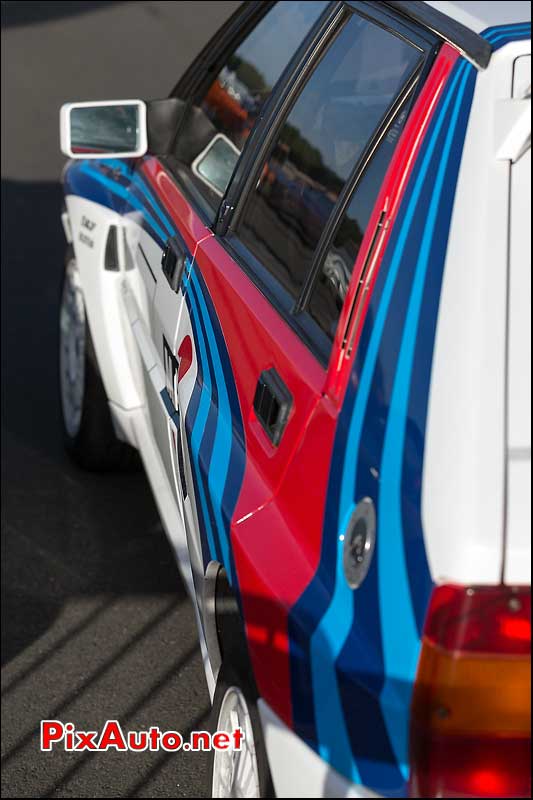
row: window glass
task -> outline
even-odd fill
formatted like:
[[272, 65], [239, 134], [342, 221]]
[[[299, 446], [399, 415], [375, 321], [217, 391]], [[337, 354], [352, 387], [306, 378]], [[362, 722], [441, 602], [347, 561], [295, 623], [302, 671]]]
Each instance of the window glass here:
[[311, 315], [327, 335], [330, 340], [334, 339], [338, 321], [362, 241], [386, 172], [407, 116], [407, 111], [403, 110], [398, 116], [379, 146], [353, 193], [348, 207], [342, 218], [331, 246], [326, 256], [310, 299], [308, 309]]
[[354, 13], [343, 27], [316, 68], [288, 116], [244, 212], [239, 229], [239, 239], [294, 298], [298, 296], [311, 265], [318, 242], [343, 187], [376, 129], [421, 58], [420, 51], [400, 38]]
[[202, 99], [189, 109], [176, 144], [175, 155], [178, 162], [191, 170], [193, 181], [217, 210], [244, 145], [264, 104], [281, 74], [309, 31], [327, 6], [329, 2], [284, 0], [275, 4], [226, 62]]

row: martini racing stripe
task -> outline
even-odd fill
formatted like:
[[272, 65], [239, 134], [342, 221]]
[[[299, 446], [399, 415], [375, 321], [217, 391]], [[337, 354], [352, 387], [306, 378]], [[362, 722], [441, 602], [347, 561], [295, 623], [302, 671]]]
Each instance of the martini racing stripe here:
[[176, 235], [176, 227], [159, 199], [149, 186], [147, 182], [137, 170], [132, 170], [127, 163], [117, 159], [110, 159], [107, 163], [115, 172], [119, 172], [130, 189], [132, 193], [150, 207], [160, 220], [162, 225], [166, 230], [168, 236], [172, 236]]
[[242, 420], [228, 354], [218, 320], [203, 279], [197, 270], [193, 269], [182, 285], [193, 328], [199, 366], [198, 383], [193, 392], [185, 423], [201, 498], [203, 517], [209, 549], [209, 560], [216, 558], [225, 568], [231, 584], [235, 583], [233, 559], [230, 549], [230, 525], [244, 473], [244, 438]]
[[[403, 227], [405, 237], [399, 243], [397, 222], [375, 290], [376, 318], [368, 317], [342, 415], [359, 404], [359, 413], [352, 415], [348, 432], [341, 418], [335, 445], [324, 531], [343, 530], [358, 498], [372, 496], [378, 508], [378, 554], [365, 583], [351, 600], [330, 594], [327, 578], [336, 576], [335, 592], [343, 580], [339, 556], [342, 550], [331, 536], [328, 561], [324, 566], [325, 548], [317, 576], [299, 602], [307, 614], [330, 602], [315, 631], [312, 670], [315, 716], [311, 711], [306, 693], [298, 692], [304, 679], [305, 642], [291, 640], [295, 725], [324, 758], [338, 749], [333, 738], [344, 730], [338, 714], [339, 707], [349, 730], [355, 762], [346, 770], [347, 747], [341, 743], [338, 759], [327, 759], [346, 774], [385, 794], [397, 794], [407, 775], [407, 714], [417, 660], [419, 637], [431, 585], [423, 540], [420, 491], [431, 364], [443, 269], [456, 184], [476, 76], [472, 66], [463, 61], [458, 63], [426, 139], [433, 142], [432, 154], [427, 147], [416, 181], [413, 175], [400, 217], [410, 202], [430, 211], [419, 215], [422, 223]], [[370, 727], [360, 722], [366, 716], [365, 701], [379, 682], [379, 644], [375, 640], [376, 632], [382, 640], [381, 712], [399, 776], [395, 780], [388, 747], [370, 743], [376, 720], [369, 716]], [[530, 36], [530, 25], [493, 29], [487, 37], [496, 50], [508, 42]], [[327, 649], [336, 660], [334, 673], [319, 660]], [[354, 613], [351, 628], [338, 614], [351, 607]], [[396, 311], [392, 316], [382, 302], [385, 291]], [[366, 368], [371, 348], [376, 353], [371, 368]], [[359, 453], [358, 464], [349, 466], [351, 455]], [[354, 428], [359, 418], [360, 436], [354, 439]], [[364, 731], [365, 742], [357, 739], [357, 730]], [[355, 678], [351, 672], [356, 663], [360, 672]], [[340, 457], [343, 465], [340, 473], [335, 467]], [[418, 197], [413, 200], [413, 186], [418, 186]], [[337, 565], [333, 558], [332, 543], [337, 551]], [[378, 660], [369, 668], [372, 652]], [[382, 284], [388, 268], [388, 286]], [[392, 278], [391, 257], [396, 261]], [[400, 616], [407, 625], [397, 626]], [[335, 647], [335, 637], [344, 644]], [[296, 632], [292, 613], [291, 630]], [[367, 685], [363, 694], [358, 684]]]
[[[405, 273], [409, 264], [416, 264], [395, 375], [381, 460], [378, 502], [378, 530], [379, 592], [386, 678], [380, 700], [390, 739], [404, 778], [408, 778], [408, 722], [400, 711], [409, 708], [419, 654], [421, 631], [432, 587], [424, 543], [421, 514], [421, 489], [430, 376], [441, 286], [454, 198], [475, 82], [476, 73], [472, 65], [461, 63], [458, 67], [440, 117], [436, 122], [421, 169], [427, 172], [424, 185], [420, 175], [409, 208], [418, 206], [418, 219], [424, 220], [424, 208], [427, 214], [422, 231], [413, 224], [398, 258], [400, 273]], [[409, 505], [412, 509], [406, 521], [405, 510]]]
[[[382, 264], [338, 428], [326, 513], [324, 540], [329, 530], [330, 546], [322, 552], [329, 566], [321, 571], [321, 582], [335, 579], [328, 589], [329, 605], [316, 620], [309, 644], [315, 716], [315, 748], [347, 776], [388, 795], [403, 791], [407, 774], [408, 709], [419, 649], [419, 629], [431, 587], [421, 529], [407, 544], [402, 499], [407, 452], [406, 435], [411, 387], [427, 396], [435, 323], [453, 199], [475, 79], [473, 68], [463, 60], [456, 66], [427, 133]], [[342, 569], [342, 534], [358, 500], [369, 495], [377, 507], [378, 548], [366, 582], [354, 594], [347, 588]], [[414, 418], [423, 428], [409, 433], [409, 479], [421, 477], [423, 460], [424, 412]], [[429, 266], [431, 270], [427, 283], [434, 289], [437, 303], [421, 304]], [[425, 353], [416, 350], [420, 320], [425, 329]], [[313, 720], [305, 708], [303, 718], [308, 739]], [[420, 512], [420, 491], [412, 497], [415, 514]], [[414, 212], [422, 207], [430, 208], [430, 218]], [[295, 702], [295, 720], [298, 725], [299, 709]], [[421, 589], [413, 590], [414, 576]]]
[[[198, 421], [198, 416], [200, 401], [204, 392], [204, 369], [209, 367], [205, 364], [205, 347], [203, 337], [200, 344], [199, 338], [201, 331], [201, 326], [193, 311], [191, 297], [186, 295], [187, 279], [183, 278], [182, 288], [194, 333], [197, 373], [193, 389], [184, 419], [186, 440], [187, 439], [194, 486], [194, 495], [196, 499], [196, 510], [199, 526], [203, 560], [205, 569], [211, 559], [216, 557], [216, 547], [212, 533], [212, 516], [197, 460], [197, 450], [193, 452], [192, 443], [192, 433], [196, 426], [202, 430], [203, 421]], [[209, 542], [208, 529], [211, 534]]]
[[523, 23], [512, 25], [496, 26], [486, 29], [482, 35], [491, 43], [493, 51], [497, 50], [511, 42], [523, 40], [531, 38], [531, 23]]
[[134, 214], [136, 220], [157, 243], [162, 249], [169, 237], [175, 233], [175, 227], [141, 177], [131, 172], [124, 163], [117, 160], [95, 161], [86, 161], [72, 162], [65, 174], [65, 182], [67, 193], [78, 195], [125, 215]]
[[213, 401], [213, 385], [212, 368], [209, 362], [204, 323], [195, 293], [190, 284], [190, 278], [184, 278], [182, 285], [193, 328], [198, 367], [197, 381], [185, 419], [185, 427], [192, 459], [193, 470], [195, 477], [196, 496], [200, 498], [199, 518], [208, 544], [208, 552], [203, 554], [206, 563], [213, 559], [221, 560], [221, 552], [214, 512], [211, 501], [207, 479], [209, 467], [209, 458], [212, 442], [205, 435], [208, 424], [209, 414], [216, 414], [216, 405]]
[[146, 230], [157, 242], [162, 248], [167, 238], [166, 232], [161, 225], [159, 220], [153, 215], [148, 210], [145, 202], [137, 197], [133, 193], [128, 185], [117, 180], [107, 177], [102, 171], [88, 162], [82, 162], [80, 170], [95, 181], [101, 184], [112, 193], [124, 201], [124, 206], [120, 209], [122, 214], [133, 212], [141, 215], [142, 225]]

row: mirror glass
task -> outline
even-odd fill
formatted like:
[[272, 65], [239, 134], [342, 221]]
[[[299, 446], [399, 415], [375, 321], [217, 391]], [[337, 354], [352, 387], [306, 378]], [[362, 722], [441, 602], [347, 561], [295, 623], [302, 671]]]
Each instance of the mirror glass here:
[[239, 150], [224, 134], [217, 134], [195, 160], [192, 165], [193, 172], [214, 191], [220, 196], [223, 196], [225, 189], [229, 183], [240, 154]]
[[135, 152], [139, 145], [139, 124], [140, 106], [136, 104], [123, 105], [114, 105], [90, 106], [74, 106], [70, 112], [70, 125], [71, 149], [73, 154], [104, 154], [113, 153], [118, 154]]

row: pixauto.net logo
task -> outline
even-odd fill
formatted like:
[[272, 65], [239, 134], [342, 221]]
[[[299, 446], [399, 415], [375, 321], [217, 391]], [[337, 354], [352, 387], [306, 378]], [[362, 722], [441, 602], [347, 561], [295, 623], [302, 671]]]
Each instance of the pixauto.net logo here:
[[69, 752], [105, 752], [109, 750], [115, 750], [119, 752], [136, 752], [164, 750], [168, 752], [189, 751], [193, 752], [215, 750], [224, 751], [231, 750], [240, 751], [245, 737], [241, 728], [237, 728], [231, 733], [219, 731], [212, 734], [206, 731], [194, 731], [186, 738], [177, 731], [162, 731], [155, 725], [146, 730], [132, 731], [124, 733], [119, 722], [115, 720], [106, 721], [101, 731], [87, 731], [77, 730], [72, 722], [63, 723], [57, 720], [42, 720], [41, 725], [40, 750], [51, 752], [57, 745]]

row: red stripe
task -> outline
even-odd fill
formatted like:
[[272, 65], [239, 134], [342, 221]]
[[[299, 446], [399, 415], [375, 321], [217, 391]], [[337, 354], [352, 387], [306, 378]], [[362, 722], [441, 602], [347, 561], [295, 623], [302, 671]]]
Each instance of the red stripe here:
[[[444, 44], [409, 116], [388, 170], [370, 220], [355, 264], [352, 278], [340, 319], [328, 376], [327, 393], [337, 401], [342, 403], [350, 375], [353, 361], [379, 270], [405, 190], [418, 156], [425, 135], [450, 74], [459, 56], [458, 52], [449, 45]], [[387, 212], [383, 224], [383, 234], [378, 242], [373, 256], [372, 279], [369, 290], [352, 309], [361, 274], [383, 209]], [[353, 350], [350, 358], [343, 357], [342, 341], [351, 314], [352, 323], [347, 333], [347, 341], [353, 341]]]
[[149, 156], [142, 161], [140, 171], [147, 180], [184, 239], [191, 253], [194, 253], [197, 243], [207, 236], [212, 234], [199, 217], [182, 194], [174, 180], [167, 172], [165, 168], [155, 157]]

